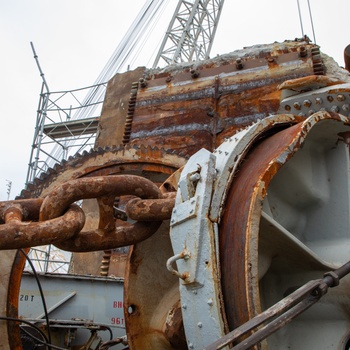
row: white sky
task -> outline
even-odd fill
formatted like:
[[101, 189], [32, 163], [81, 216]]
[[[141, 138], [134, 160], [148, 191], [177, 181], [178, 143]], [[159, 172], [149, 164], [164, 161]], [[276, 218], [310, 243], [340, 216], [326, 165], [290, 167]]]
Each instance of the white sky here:
[[[30, 46], [30, 41], [33, 42], [46, 78], [51, 91], [68, 90], [92, 85], [146, 0], [59, 0], [0, 0], [0, 74], [2, 82], [0, 89], [1, 114], [0, 123], [0, 200], [7, 200], [7, 180], [12, 181], [11, 199], [19, 194], [24, 185], [32, 142], [41, 85], [41, 79]], [[211, 55], [222, 54], [247, 46], [301, 37], [301, 31], [296, 0], [226, 0]], [[350, 8], [350, 0], [335, 0], [331, 2], [318, 0], [310, 0], [317, 42], [323, 51], [336, 59], [339, 64], [343, 66], [343, 50], [350, 42], [349, 18]], [[132, 65], [132, 69], [140, 65], [151, 66], [153, 61], [149, 58], [157, 48], [178, 0], [169, 0], [169, 4], [162, 17], [163, 27], [155, 30], [149, 43], [137, 62]], [[299, 0], [302, 8], [304, 32], [313, 39], [307, 7], [307, 0]]]

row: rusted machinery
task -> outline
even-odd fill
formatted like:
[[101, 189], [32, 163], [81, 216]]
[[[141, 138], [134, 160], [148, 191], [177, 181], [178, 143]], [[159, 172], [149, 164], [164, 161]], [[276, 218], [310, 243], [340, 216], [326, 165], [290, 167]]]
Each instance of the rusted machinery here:
[[[255, 46], [204, 62], [153, 70], [143, 68], [117, 75], [109, 82], [95, 149], [56, 166], [27, 187], [16, 201], [0, 202], [1, 291], [0, 310], [4, 320], [0, 322], [1, 349], [21, 349], [17, 322], [4, 319], [17, 317], [18, 293], [24, 259], [15, 249], [50, 243], [74, 253], [75, 262], [87, 273], [100, 264], [101, 253], [79, 254], [83, 252], [105, 251], [104, 271], [109, 275], [114, 268], [108, 259], [119, 254], [114, 249], [130, 246], [125, 276], [124, 312], [128, 345], [130, 350], [205, 349], [222, 349], [234, 342], [234, 349], [348, 349], [350, 345], [349, 318], [349, 295], [350, 225], [350, 182], [349, 151], [350, 129], [350, 75], [305, 39]], [[73, 203], [83, 201], [81, 207]]]

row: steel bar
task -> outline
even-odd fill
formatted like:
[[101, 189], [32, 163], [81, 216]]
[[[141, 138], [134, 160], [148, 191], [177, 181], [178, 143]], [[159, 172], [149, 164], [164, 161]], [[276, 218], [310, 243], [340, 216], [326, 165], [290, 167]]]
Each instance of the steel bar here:
[[[339, 280], [350, 273], [350, 262], [348, 262], [334, 271], [329, 272], [325, 274], [323, 279], [310, 281], [300, 288], [268, 309], [234, 330], [204, 349], [205, 350], [217, 350], [221, 349], [237, 340], [244, 335], [251, 332], [264, 323], [272, 319], [272, 321], [256, 331], [236, 345], [231, 348], [235, 350], [246, 350], [263, 340], [276, 331], [284, 326], [317, 302], [323, 295], [327, 293], [328, 287], [334, 287], [339, 284]], [[277, 315], [281, 315], [274, 319]]]
[[[302, 301], [305, 296], [308, 295], [320, 285], [320, 281], [311, 281], [306, 284], [262, 313], [250, 320], [231, 332], [227, 334], [223, 337], [204, 349], [205, 350], [214, 350], [221, 349], [227, 345], [233, 342], [264, 323], [283, 313], [293, 306]], [[245, 344], [247, 341], [245, 339]]]

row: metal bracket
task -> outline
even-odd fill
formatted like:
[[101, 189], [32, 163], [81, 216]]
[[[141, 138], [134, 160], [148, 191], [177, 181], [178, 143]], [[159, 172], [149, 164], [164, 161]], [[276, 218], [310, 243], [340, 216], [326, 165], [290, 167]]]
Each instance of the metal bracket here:
[[[218, 224], [224, 204], [227, 192], [230, 187], [233, 176], [237, 167], [249, 148], [261, 134], [276, 124], [293, 123], [297, 119], [291, 115], [278, 115], [269, 117], [256, 123], [241, 131], [227, 140], [213, 153], [203, 149], [198, 152], [191, 157], [181, 173], [176, 200], [170, 223], [170, 236], [175, 256], [168, 260], [167, 265], [170, 272], [178, 276], [181, 281], [180, 286], [180, 292], [184, 325], [189, 349], [202, 349], [216, 339], [220, 338], [225, 332], [226, 327], [221, 295], [218, 251]], [[178, 271], [172, 267], [176, 260]]]
[[319, 111], [324, 111], [340, 113], [345, 116], [350, 116], [350, 83], [346, 84], [342, 84], [334, 85], [294, 95], [282, 100], [280, 106], [279, 113], [292, 113], [296, 115], [307, 117]]
[[[216, 174], [215, 165], [215, 156], [207, 150], [202, 149], [191, 157], [181, 174], [176, 201], [170, 224], [170, 234], [175, 256], [169, 259], [167, 265], [169, 270], [181, 279], [180, 290], [183, 318], [189, 349], [201, 349], [212, 341], [224, 335], [224, 324], [220, 302], [220, 286], [217, 265], [216, 245], [217, 238], [213, 223], [209, 219], [208, 215], [211, 201], [211, 195]], [[176, 261], [179, 271], [173, 270], [172, 265]]]

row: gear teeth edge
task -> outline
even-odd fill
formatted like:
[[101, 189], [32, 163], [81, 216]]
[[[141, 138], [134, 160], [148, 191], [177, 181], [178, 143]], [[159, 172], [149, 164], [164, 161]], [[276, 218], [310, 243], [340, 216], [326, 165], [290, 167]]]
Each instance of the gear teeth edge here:
[[22, 189], [20, 193], [15, 199], [37, 198], [45, 188], [45, 182], [51, 183], [55, 178], [68, 169], [78, 168], [82, 163], [82, 162], [95, 157], [106, 152], [115, 153], [133, 150], [142, 153], [147, 153], [147, 150], [157, 153], [159, 152], [170, 155], [177, 156], [185, 160], [189, 159], [189, 155], [182, 152], [179, 153], [175, 150], [166, 149], [155, 146], [151, 146], [140, 144], [127, 144], [125, 145], [116, 145], [104, 147], [91, 148], [89, 151], [83, 151], [82, 154], [78, 153], [74, 156], [70, 156], [67, 160], [63, 159], [60, 163], [56, 163], [53, 167], [48, 168], [45, 172], [40, 174], [39, 177], [34, 179], [32, 183], [28, 183], [25, 189]]

